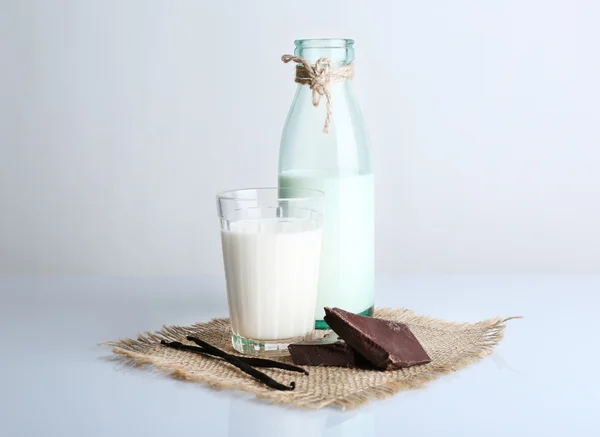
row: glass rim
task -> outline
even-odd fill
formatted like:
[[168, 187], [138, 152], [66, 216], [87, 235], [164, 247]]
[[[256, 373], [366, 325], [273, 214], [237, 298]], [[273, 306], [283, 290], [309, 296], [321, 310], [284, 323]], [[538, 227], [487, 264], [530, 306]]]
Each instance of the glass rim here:
[[323, 191], [314, 189], [304, 188], [282, 187], [256, 187], [252, 188], [246, 188], [227, 190], [216, 193], [217, 200], [248, 201], [257, 201], [256, 196], [252, 197], [242, 197], [234, 195], [234, 193], [251, 192], [260, 192], [275, 191], [280, 192], [281, 190], [299, 192], [300, 194], [304, 193], [305, 195], [290, 197], [282, 197], [278, 196], [278, 200], [287, 201], [305, 201], [319, 199], [324, 199], [325, 195]]

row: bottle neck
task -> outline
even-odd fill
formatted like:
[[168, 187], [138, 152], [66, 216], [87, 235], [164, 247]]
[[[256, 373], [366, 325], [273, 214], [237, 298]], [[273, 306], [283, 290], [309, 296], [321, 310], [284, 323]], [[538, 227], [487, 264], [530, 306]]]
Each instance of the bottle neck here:
[[310, 39], [295, 41], [295, 48], [294, 55], [305, 59], [311, 63], [315, 63], [319, 58], [328, 58], [335, 64], [343, 65], [351, 63], [354, 59], [354, 55], [353, 40], [345, 39]]

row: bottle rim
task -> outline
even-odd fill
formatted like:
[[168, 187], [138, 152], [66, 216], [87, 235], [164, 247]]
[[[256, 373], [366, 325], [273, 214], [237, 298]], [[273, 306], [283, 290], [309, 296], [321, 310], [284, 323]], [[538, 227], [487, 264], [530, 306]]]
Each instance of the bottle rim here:
[[294, 41], [295, 46], [298, 48], [343, 48], [352, 47], [354, 43], [354, 39], [332, 38], [321, 38], [317, 39], [302, 39]]

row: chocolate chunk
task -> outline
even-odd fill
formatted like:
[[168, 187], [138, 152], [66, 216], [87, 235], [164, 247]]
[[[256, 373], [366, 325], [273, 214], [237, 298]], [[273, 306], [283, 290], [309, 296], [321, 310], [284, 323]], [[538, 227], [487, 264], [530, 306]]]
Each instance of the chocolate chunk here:
[[324, 319], [327, 323], [345, 342], [377, 368], [390, 370], [394, 369], [410, 367], [415, 365], [429, 363], [431, 359], [406, 324], [357, 315], [337, 308], [325, 308], [325, 315]]
[[290, 344], [288, 348], [294, 363], [298, 365], [325, 366], [358, 367], [360, 363], [365, 361], [348, 345], [334, 334], [319, 339]]

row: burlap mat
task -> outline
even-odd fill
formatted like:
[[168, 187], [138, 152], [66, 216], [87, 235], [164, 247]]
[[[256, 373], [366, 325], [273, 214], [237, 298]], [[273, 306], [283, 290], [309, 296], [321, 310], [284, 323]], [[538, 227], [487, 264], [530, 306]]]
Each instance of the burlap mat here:
[[[306, 376], [298, 373], [275, 369], [259, 369], [287, 386], [292, 381], [296, 381], [296, 389], [292, 391], [277, 391], [267, 387], [220, 359], [165, 347], [159, 344], [161, 339], [189, 343], [185, 336], [196, 336], [222, 349], [232, 352], [229, 319], [214, 319], [207, 323], [199, 323], [185, 327], [176, 326], [164, 327], [160, 331], [139, 335], [137, 339], [125, 339], [107, 343], [119, 359], [137, 366], [152, 365], [178, 379], [205, 383], [218, 388], [241, 389], [273, 403], [288, 404], [300, 407], [319, 408], [331, 405], [343, 408], [355, 408], [366, 403], [371, 399], [388, 397], [400, 391], [418, 388], [446, 373], [457, 371], [491, 354], [493, 348], [502, 338], [507, 319], [495, 318], [471, 324], [446, 322], [415, 314], [407, 309], [379, 309], [374, 312], [376, 317], [406, 323], [422, 344], [432, 359], [431, 363], [402, 370], [384, 371], [349, 369], [334, 367], [307, 367], [311, 375]], [[291, 362], [288, 356], [279, 361]]]

